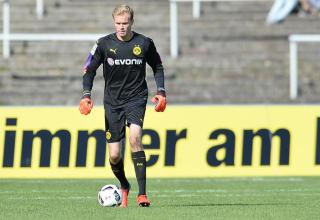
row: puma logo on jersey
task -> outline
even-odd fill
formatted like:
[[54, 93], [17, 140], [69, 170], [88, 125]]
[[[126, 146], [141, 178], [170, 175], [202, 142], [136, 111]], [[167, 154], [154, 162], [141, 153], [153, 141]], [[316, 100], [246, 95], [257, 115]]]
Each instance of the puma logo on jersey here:
[[110, 48], [109, 51], [114, 53], [115, 54], [116, 54], [117, 48], [115, 49]]

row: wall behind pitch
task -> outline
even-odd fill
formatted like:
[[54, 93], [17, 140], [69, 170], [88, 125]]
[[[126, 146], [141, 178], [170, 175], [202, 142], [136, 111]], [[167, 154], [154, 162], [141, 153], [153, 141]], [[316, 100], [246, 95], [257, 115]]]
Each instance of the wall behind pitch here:
[[[318, 117], [320, 106], [237, 106], [169, 106], [164, 113], [155, 113], [152, 107], [148, 107], [144, 124], [143, 143], [146, 149], [148, 167], [147, 172], [147, 177], [204, 177], [227, 176], [310, 175], [320, 175], [320, 121]], [[8, 107], [0, 107], [0, 178], [102, 178], [113, 177], [108, 160], [108, 155], [105, 143], [104, 122], [104, 110], [100, 107], [95, 107], [90, 115], [86, 116], [80, 115], [77, 107], [38, 107], [34, 108]], [[128, 144], [125, 153], [125, 167], [128, 177], [135, 177]]]

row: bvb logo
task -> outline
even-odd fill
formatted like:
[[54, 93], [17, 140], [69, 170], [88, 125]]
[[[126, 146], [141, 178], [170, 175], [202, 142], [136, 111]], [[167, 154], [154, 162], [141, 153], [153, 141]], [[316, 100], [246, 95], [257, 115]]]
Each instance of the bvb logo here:
[[133, 54], [137, 56], [141, 54], [141, 49], [139, 45], [135, 45], [135, 47], [133, 49]]
[[110, 140], [111, 136], [111, 135], [110, 131], [107, 131], [106, 134], [106, 139], [109, 140]]

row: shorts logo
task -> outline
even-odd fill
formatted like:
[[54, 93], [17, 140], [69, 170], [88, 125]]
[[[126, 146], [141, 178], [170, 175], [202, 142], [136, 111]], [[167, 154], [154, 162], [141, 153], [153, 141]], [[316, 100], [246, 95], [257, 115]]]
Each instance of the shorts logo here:
[[141, 49], [139, 45], [135, 45], [135, 47], [133, 49], [133, 54], [137, 56], [141, 54]]
[[111, 135], [110, 131], [107, 131], [106, 134], [106, 139], [109, 140], [110, 140], [111, 136]]
[[107, 58], [107, 61], [110, 66], [113, 66], [114, 64], [114, 60], [111, 58]]

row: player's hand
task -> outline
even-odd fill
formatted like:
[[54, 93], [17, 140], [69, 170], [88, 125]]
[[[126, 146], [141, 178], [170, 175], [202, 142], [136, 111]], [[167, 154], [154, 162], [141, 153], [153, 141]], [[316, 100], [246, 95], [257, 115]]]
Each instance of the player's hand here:
[[93, 107], [93, 101], [88, 97], [84, 97], [86, 98], [82, 98], [80, 102], [79, 109], [81, 114], [88, 115], [91, 111], [91, 110]]
[[151, 100], [152, 102], [156, 104], [155, 109], [156, 112], [163, 112], [166, 108], [166, 98], [165, 93], [163, 94], [158, 92]]

